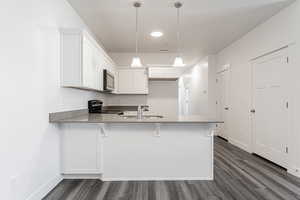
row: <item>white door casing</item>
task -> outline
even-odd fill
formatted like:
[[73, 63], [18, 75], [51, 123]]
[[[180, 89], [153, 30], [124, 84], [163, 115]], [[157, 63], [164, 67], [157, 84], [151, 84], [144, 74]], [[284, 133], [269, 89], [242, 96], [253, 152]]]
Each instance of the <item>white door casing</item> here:
[[217, 84], [219, 92], [219, 96], [218, 98], [217, 105], [218, 117], [225, 123], [217, 125], [219, 126], [217, 131], [219, 136], [220, 136], [226, 139], [229, 139], [229, 133], [228, 129], [229, 115], [230, 109], [229, 96], [230, 76], [230, 70], [229, 65], [225, 65], [221, 71], [217, 73]]
[[252, 103], [253, 107], [252, 112], [252, 146], [253, 152], [286, 168], [288, 167], [288, 148], [289, 126], [289, 114], [288, 73], [288, 60], [287, 49], [283, 49], [260, 58], [252, 62]]

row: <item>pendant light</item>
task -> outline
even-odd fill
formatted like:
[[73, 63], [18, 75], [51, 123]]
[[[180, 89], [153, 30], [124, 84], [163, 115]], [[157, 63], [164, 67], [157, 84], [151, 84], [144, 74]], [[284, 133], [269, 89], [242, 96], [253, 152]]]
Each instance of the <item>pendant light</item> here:
[[177, 10], [177, 55], [174, 61], [174, 62], [173, 66], [177, 67], [181, 67], [185, 66], [185, 65], [182, 58], [180, 54], [180, 8], [182, 7], [182, 3], [180, 2], [176, 2], [174, 5]]
[[135, 40], [135, 55], [132, 60], [131, 66], [134, 67], [142, 67], [141, 59], [138, 56], [138, 10], [141, 6], [141, 3], [139, 2], [135, 2], [133, 5], [136, 10], [136, 23]]

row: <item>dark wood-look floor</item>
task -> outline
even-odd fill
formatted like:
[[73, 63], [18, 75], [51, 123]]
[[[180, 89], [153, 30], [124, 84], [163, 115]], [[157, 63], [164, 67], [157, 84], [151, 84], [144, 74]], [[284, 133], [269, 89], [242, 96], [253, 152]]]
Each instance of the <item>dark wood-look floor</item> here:
[[215, 172], [215, 177], [214, 181], [148, 181], [118, 182], [102, 182], [99, 180], [64, 180], [51, 192], [43, 199], [48, 200], [300, 200], [300, 179], [287, 174], [287, 172], [279, 167], [260, 158], [252, 155], [216, 137], [215, 144], [215, 164], [214, 168]]

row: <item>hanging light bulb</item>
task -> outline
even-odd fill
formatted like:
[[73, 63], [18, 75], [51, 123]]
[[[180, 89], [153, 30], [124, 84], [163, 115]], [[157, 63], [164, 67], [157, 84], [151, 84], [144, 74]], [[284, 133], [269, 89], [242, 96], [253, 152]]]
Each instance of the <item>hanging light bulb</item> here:
[[136, 24], [135, 41], [135, 55], [132, 60], [131, 66], [134, 67], [142, 67], [141, 59], [138, 56], [138, 8], [142, 7], [140, 2], [136, 2], [132, 5], [135, 7], [136, 11]]
[[176, 2], [174, 5], [177, 10], [177, 30], [178, 28], [177, 33], [177, 57], [175, 58], [173, 66], [176, 67], [180, 67], [185, 66], [184, 61], [183, 63], [183, 59], [180, 55], [180, 8], [182, 7], [182, 3], [180, 2]]

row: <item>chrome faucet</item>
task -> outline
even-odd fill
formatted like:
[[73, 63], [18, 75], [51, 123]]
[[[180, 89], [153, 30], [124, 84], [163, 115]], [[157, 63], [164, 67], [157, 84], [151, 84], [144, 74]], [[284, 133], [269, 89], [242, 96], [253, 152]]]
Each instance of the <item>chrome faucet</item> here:
[[138, 119], [142, 119], [143, 117], [143, 113], [144, 111], [148, 111], [149, 110], [149, 106], [145, 105], [139, 105], [138, 108], [137, 113], [137, 117]]
[[137, 117], [138, 119], [142, 119], [142, 117], [143, 113], [142, 108], [140, 104], [138, 107], [137, 113]]

